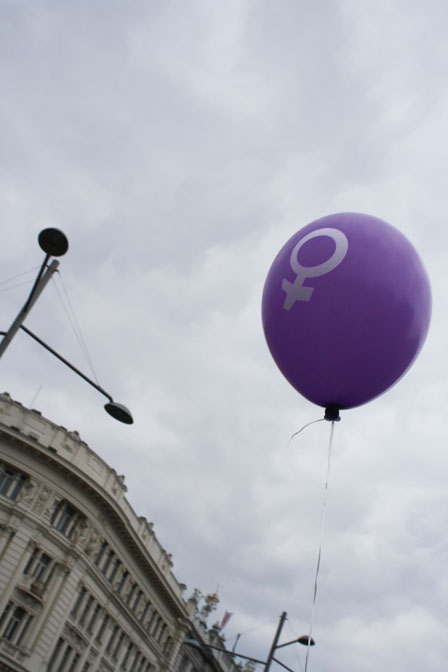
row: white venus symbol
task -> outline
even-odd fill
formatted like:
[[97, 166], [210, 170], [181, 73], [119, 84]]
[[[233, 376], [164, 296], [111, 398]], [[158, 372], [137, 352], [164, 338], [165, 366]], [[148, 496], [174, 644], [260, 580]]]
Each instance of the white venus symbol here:
[[[296, 244], [291, 253], [290, 260], [290, 266], [296, 275], [296, 279], [293, 283], [284, 278], [282, 281], [282, 289], [286, 292], [286, 296], [283, 307], [284, 309], [289, 311], [296, 301], [300, 301], [309, 302], [314, 291], [314, 287], [306, 287], [302, 285], [307, 278], [323, 276], [338, 267], [346, 256], [348, 248], [348, 239], [342, 231], [332, 228], [324, 228], [313, 231], [306, 235]], [[332, 238], [335, 243], [335, 249], [332, 255], [324, 262], [315, 266], [304, 267], [300, 264], [297, 257], [300, 249], [306, 242], [314, 238], [324, 236]]]

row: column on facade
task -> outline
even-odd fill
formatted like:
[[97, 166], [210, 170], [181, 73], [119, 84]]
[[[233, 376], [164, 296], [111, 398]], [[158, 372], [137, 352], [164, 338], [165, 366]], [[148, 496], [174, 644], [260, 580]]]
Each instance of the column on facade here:
[[[3, 561], [3, 557], [7, 551], [16, 531], [15, 529], [10, 526], [6, 524], [0, 524], [0, 563]], [[0, 577], [0, 585], [2, 583]]]
[[34, 643], [40, 639], [42, 633], [46, 626], [49, 614], [51, 613], [63, 588], [64, 581], [67, 577], [70, 571], [63, 565], [57, 563], [52, 579], [47, 591], [42, 609], [35, 621], [32, 625], [29, 636], [30, 644], [30, 648], [34, 647]]
[[171, 649], [166, 658], [166, 662], [160, 671], [175, 672], [178, 662], [178, 655], [182, 644], [188, 632], [189, 628], [188, 622], [183, 619], [177, 619], [177, 626], [172, 636], [172, 644]]
[[[2, 569], [4, 573], [3, 577], [3, 587], [2, 594], [0, 598], [0, 616], [3, 611], [15, 588], [21, 577], [32, 552], [32, 546], [29, 542], [29, 536], [25, 536], [22, 531], [17, 531], [11, 540], [5, 552], [2, 564]], [[14, 567], [13, 571], [8, 575], [4, 570], [9, 560], [10, 567]]]

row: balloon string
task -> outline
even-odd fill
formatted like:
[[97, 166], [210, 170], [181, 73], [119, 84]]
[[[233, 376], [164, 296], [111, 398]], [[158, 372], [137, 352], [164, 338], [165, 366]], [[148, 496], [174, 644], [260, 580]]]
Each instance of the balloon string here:
[[311, 425], [325, 420], [325, 418], [322, 418], [309, 422], [302, 427], [297, 431], [293, 433], [288, 442], [287, 447], [288, 448], [295, 437]]
[[310, 648], [312, 639], [312, 634], [318, 586], [318, 580], [320, 568], [323, 542], [326, 520], [327, 498], [328, 486], [330, 471], [332, 450], [334, 430], [334, 420], [331, 423], [330, 437], [328, 451], [328, 455], [326, 476], [324, 488], [322, 520], [321, 526], [320, 541], [315, 575], [314, 586], [313, 600], [310, 626], [308, 640], [305, 667], [305, 672], [307, 672]]

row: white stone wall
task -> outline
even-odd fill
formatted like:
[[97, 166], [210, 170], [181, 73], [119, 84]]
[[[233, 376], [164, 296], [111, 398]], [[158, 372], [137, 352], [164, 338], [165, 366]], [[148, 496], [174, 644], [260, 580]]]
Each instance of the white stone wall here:
[[[189, 628], [187, 608], [182, 596], [184, 586], [173, 576], [171, 558], [156, 539], [151, 523], [137, 516], [126, 500], [123, 479], [84, 443], [76, 432], [69, 432], [20, 405], [4, 393], [0, 398], [0, 663], [9, 664], [15, 669], [33, 672], [90, 672], [121, 669], [131, 672], [173, 670], [180, 644]], [[20, 491], [12, 498], [14, 478]]]

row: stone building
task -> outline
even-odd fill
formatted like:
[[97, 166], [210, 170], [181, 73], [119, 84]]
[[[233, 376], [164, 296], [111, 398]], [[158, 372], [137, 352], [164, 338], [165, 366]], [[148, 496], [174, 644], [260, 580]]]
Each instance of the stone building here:
[[[244, 667], [236, 663], [231, 652], [225, 649], [225, 641], [220, 631], [220, 626], [217, 622], [211, 627], [207, 627], [207, 620], [211, 613], [216, 609], [218, 598], [216, 593], [203, 596], [197, 588], [187, 602], [191, 618], [191, 625], [186, 639], [179, 652], [179, 659], [178, 672], [254, 672], [255, 667], [247, 662]], [[202, 606], [199, 605], [202, 600]]]
[[193, 627], [191, 606], [183, 598], [184, 587], [173, 575], [171, 557], [160, 545], [149, 522], [135, 513], [125, 498], [124, 480], [81, 440], [79, 435], [55, 424], [2, 394], [0, 398], [0, 671], [55, 672], [175, 672], [183, 658], [182, 643]]

